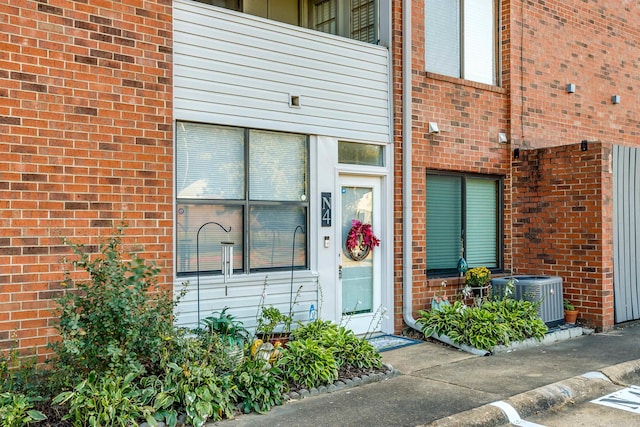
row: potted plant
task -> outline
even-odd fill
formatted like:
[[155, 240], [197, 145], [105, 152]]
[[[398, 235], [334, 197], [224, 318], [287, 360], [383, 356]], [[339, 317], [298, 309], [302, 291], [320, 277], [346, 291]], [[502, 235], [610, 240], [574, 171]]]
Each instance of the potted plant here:
[[264, 341], [273, 343], [280, 342], [282, 345], [288, 342], [291, 329], [291, 325], [293, 321], [293, 316], [282, 313], [278, 308], [273, 306], [265, 307], [263, 306], [257, 321], [256, 332], [256, 336]]
[[577, 319], [578, 312], [575, 308], [575, 307], [568, 299], [564, 299], [563, 301], [564, 309], [564, 313], [565, 323], [570, 324], [575, 324]]
[[225, 307], [224, 309], [218, 312], [214, 312], [209, 316], [201, 321], [206, 332], [211, 335], [218, 335], [227, 349], [227, 353], [233, 361], [239, 365], [243, 360], [245, 343], [248, 343], [250, 335], [248, 330], [244, 326], [243, 322], [238, 320], [232, 315], [227, 313], [229, 307]]
[[472, 268], [466, 271], [465, 276], [465, 286], [471, 288], [475, 296], [483, 297], [491, 279], [491, 273], [489, 269], [483, 266]]

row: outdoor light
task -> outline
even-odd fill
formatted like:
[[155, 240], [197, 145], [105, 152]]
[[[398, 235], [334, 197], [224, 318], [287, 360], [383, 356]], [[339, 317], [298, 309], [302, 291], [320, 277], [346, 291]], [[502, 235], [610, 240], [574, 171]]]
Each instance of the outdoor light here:
[[575, 93], [576, 89], [576, 88], [575, 84], [571, 83], [569, 83], [566, 85], [566, 89], [567, 93]]
[[519, 148], [515, 148], [513, 154], [514, 159], [519, 159], [520, 155], [520, 150]]
[[619, 104], [621, 100], [621, 97], [618, 95], [612, 95], [611, 102], [614, 104]]
[[580, 145], [581, 151], [587, 151], [588, 147], [588, 141], [586, 140], [582, 140]]
[[501, 143], [507, 143], [508, 141], [506, 133], [501, 132], [499, 133], [498, 134], [498, 141]]
[[438, 126], [439, 125], [435, 122], [429, 122], [429, 133], [432, 134], [437, 134], [440, 132]]

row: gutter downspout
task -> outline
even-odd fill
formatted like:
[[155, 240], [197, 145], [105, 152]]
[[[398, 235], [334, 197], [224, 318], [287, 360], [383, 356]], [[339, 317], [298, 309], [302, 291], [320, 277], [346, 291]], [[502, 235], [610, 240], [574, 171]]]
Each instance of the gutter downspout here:
[[412, 49], [411, 0], [402, 0], [402, 7], [402, 163], [402, 194], [403, 212], [402, 216], [403, 238], [403, 254], [402, 258], [403, 268], [402, 280], [403, 298], [403, 319], [406, 325], [416, 330], [420, 330], [413, 317], [412, 310], [413, 303], [412, 296], [412, 186], [412, 75]]

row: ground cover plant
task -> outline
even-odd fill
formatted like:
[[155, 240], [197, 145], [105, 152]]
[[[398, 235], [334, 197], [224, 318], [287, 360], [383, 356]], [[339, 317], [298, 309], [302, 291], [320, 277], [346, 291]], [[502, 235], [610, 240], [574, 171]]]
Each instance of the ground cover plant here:
[[453, 343], [490, 351], [494, 347], [498, 345], [507, 345], [515, 341], [521, 341], [528, 338], [542, 339], [548, 329], [538, 314], [538, 305], [541, 303], [524, 300], [516, 300], [510, 297], [509, 287], [514, 287], [510, 283], [504, 296], [500, 298], [481, 298], [476, 300], [472, 306], [466, 306], [461, 298], [452, 304], [443, 305], [429, 311], [420, 310], [417, 322], [426, 338], [436, 334], [440, 336], [444, 335], [450, 338]]
[[[53, 356], [45, 366], [39, 366], [13, 351], [0, 354], [0, 426], [128, 426], [146, 422], [153, 427], [162, 421], [170, 427], [182, 423], [196, 427], [244, 412], [266, 412], [283, 402], [285, 393], [304, 387], [311, 388], [329, 384], [338, 378], [348, 378], [361, 373], [384, 371], [380, 355], [367, 340], [357, 337], [350, 330], [327, 321], [318, 320], [299, 327], [284, 346], [233, 339], [234, 344], [243, 342], [241, 359], [230, 352], [230, 336], [246, 336], [246, 329], [226, 311], [214, 313], [196, 330], [176, 328], [173, 324], [173, 311], [177, 301], [157, 286], [158, 269], [134, 254], [123, 255], [121, 240], [124, 228], [119, 230], [92, 251], [80, 244], [69, 243], [75, 258], [69, 263], [73, 268], [65, 273], [65, 292], [58, 300], [60, 341], [52, 346]], [[79, 280], [77, 270], [85, 272], [86, 280]]]

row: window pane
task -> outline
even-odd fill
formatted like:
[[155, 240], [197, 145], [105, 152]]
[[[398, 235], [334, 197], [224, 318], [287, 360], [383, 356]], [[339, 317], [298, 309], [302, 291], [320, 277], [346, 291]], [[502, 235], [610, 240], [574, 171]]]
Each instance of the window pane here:
[[[292, 268], [292, 258], [294, 267], [306, 267], [306, 208], [296, 206], [254, 206], [250, 207], [250, 269], [258, 269], [283, 267]], [[302, 230], [296, 230], [298, 225], [302, 226]], [[294, 247], [294, 232], [296, 238]]]
[[431, 270], [438, 269], [456, 269], [460, 257], [461, 243], [461, 232], [462, 228], [461, 217], [462, 179], [459, 177], [428, 175], [427, 180], [427, 269]]
[[495, 71], [495, 31], [494, 0], [474, 0], [464, 2], [464, 78], [470, 80], [493, 85], [496, 84]]
[[191, 123], [180, 122], [177, 124], [176, 175], [177, 199], [244, 199], [244, 133], [243, 129]]
[[[221, 273], [222, 259], [222, 249], [221, 242], [234, 241], [234, 255], [233, 260], [234, 270], [243, 270], [243, 246], [242, 207], [234, 206], [199, 205], [178, 203], [177, 208], [177, 225], [176, 229], [177, 245], [177, 273], [197, 272], [198, 264], [200, 271], [216, 272]], [[203, 225], [210, 221], [217, 222], [227, 229], [232, 228], [228, 234], [215, 224]], [[200, 233], [198, 239], [198, 230], [202, 227]]]
[[306, 201], [306, 179], [307, 159], [306, 136], [300, 135], [263, 131], [251, 130], [249, 139], [250, 167], [250, 200], [296, 201]]
[[383, 161], [383, 146], [377, 145], [347, 142], [339, 141], [339, 151], [338, 155], [339, 159], [339, 163], [346, 164], [366, 165], [375, 166], [384, 166]]
[[314, 0], [311, 9], [311, 28], [323, 32], [333, 34], [337, 34], [337, 24], [336, 20], [337, 12], [337, 0]]
[[351, 38], [357, 40], [370, 43], [376, 43], [375, 26], [375, 0], [351, 0]]
[[466, 251], [467, 255], [466, 259], [470, 267], [483, 266], [494, 268], [498, 266], [497, 257], [497, 241], [498, 207], [497, 203], [498, 193], [497, 182], [493, 180], [473, 178], [467, 178], [466, 183]]
[[460, 62], [460, 9], [459, 0], [425, 0], [425, 57], [427, 71], [446, 75], [454, 77], [461, 77]]

